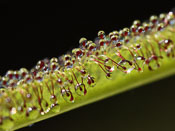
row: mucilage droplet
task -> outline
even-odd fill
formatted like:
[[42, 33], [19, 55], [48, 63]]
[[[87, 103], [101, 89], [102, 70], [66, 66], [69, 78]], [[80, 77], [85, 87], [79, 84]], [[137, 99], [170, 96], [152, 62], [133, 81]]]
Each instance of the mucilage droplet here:
[[87, 91], [85, 86], [86, 85], [82, 83], [78, 83], [75, 87], [75, 91], [78, 95], [83, 96], [81, 95], [86, 95]]

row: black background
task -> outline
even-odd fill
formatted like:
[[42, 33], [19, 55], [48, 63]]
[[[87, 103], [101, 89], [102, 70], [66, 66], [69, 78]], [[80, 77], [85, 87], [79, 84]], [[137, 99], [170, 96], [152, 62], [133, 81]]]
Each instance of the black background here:
[[[123, 2], [119, 1], [114, 2], [106, 1], [104, 2], [100, 0], [98, 4], [88, 1], [74, 2], [76, 1], [66, 1], [63, 3], [54, 3], [53, 1], [49, 1], [40, 3], [33, 2], [27, 3], [11, 3], [7, 1], [1, 1], [0, 6], [0, 74], [4, 75], [7, 70], [11, 69], [15, 70], [25, 66], [28, 69], [32, 68], [37, 62], [37, 61], [46, 57], [56, 57], [69, 51], [74, 47], [78, 47], [78, 42], [81, 37], [85, 37], [92, 40], [96, 37], [98, 31], [102, 29], [107, 33], [114, 30], [118, 30], [125, 27], [129, 27], [135, 19], [139, 19], [142, 21], [149, 19], [150, 15], [154, 14], [157, 15], [163, 12], [168, 12], [175, 6], [175, 2], [164, 1], [163, 3], [147, 3], [143, 1], [136, 3], [124, 1]], [[99, 102], [94, 103], [47, 120], [42, 121], [32, 126], [21, 129], [21, 131], [36, 130], [65, 130], [80, 131], [95, 130], [104, 131], [108, 130], [113, 131], [170, 131], [175, 131], [175, 90], [174, 81], [175, 77], [170, 77], [168, 78], [139, 88], [107, 99]]]

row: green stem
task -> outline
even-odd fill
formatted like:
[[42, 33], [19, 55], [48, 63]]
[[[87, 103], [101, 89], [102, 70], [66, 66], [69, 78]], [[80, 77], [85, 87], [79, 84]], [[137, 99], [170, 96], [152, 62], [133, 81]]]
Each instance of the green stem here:
[[[15, 130], [54, 116], [85, 105], [95, 102], [120, 93], [130, 90], [143, 85], [163, 78], [175, 74], [175, 61], [174, 57], [175, 37], [175, 25], [171, 25], [162, 30], [158, 31], [156, 26], [149, 34], [140, 34], [137, 38], [133, 34], [129, 42], [124, 42], [120, 48], [116, 44], [115, 47], [111, 37], [111, 43], [105, 44], [104, 49], [95, 50], [96, 44], [90, 43], [87, 50], [86, 47], [73, 49], [72, 51], [73, 55], [66, 59], [63, 57], [65, 61], [59, 65], [58, 58], [52, 58], [48, 64], [49, 72], [40, 70], [41, 66], [40, 63], [38, 72], [30, 83], [27, 78], [31, 78], [32, 72], [28, 73], [28, 77], [21, 80], [20, 81], [15, 88], [10, 87], [3, 90], [1, 90], [2, 96], [0, 100], [1, 104], [0, 109], [0, 130]], [[87, 79], [93, 79], [92, 83], [88, 83], [87, 84]], [[7, 81], [6, 76], [2, 78], [3, 83]], [[105, 32], [101, 31], [98, 34], [103, 37], [104, 33]], [[140, 60], [136, 58], [141, 57], [143, 58]], [[73, 63], [74, 63], [72, 67], [68, 67]], [[91, 88], [92, 84], [97, 84]], [[18, 107], [23, 107], [19, 111]], [[57, 66], [60, 69], [55, 70]], [[170, 16], [174, 18], [170, 12]], [[129, 70], [133, 69], [131, 73]], [[87, 88], [87, 94], [85, 93]], [[71, 95], [73, 96], [70, 100]]]

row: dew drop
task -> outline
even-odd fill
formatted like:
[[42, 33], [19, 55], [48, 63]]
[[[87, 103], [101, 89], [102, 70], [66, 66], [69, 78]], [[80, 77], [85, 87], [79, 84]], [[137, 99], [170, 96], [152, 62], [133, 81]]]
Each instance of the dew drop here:
[[147, 23], [143, 23], [143, 29], [147, 32], [150, 28], [149, 24]]
[[145, 58], [142, 56], [136, 56], [135, 54], [135, 61], [136, 59], [135, 63], [136, 62], [135, 66], [137, 70], [142, 72], [142, 68], [143, 68], [145, 62]]
[[98, 32], [98, 36], [100, 39], [104, 39], [105, 37], [105, 32], [102, 30]]
[[59, 66], [57, 62], [52, 62], [50, 65], [51, 70], [53, 71], [59, 69]]
[[130, 29], [133, 33], [135, 33], [137, 29], [137, 26], [136, 25], [132, 25]]
[[122, 43], [121, 42], [117, 42], [115, 46], [118, 48], [121, 48], [122, 47]]
[[141, 24], [140, 20], [135, 20], [133, 23], [133, 25], [137, 26], [137, 27], [141, 25]]
[[165, 19], [166, 17], [166, 14], [162, 13], [159, 15], [159, 19], [162, 23]]
[[140, 34], [144, 32], [144, 28], [141, 26], [139, 26], [138, 29], [138, 31]]
[[[151, 58], [147, 59], [145, 63], [148, 65], [148, 69], [152, 71], [152, 70], [156, 70], [159, 66], [160, 67], [158, 60], [158, 57], [153, 55]], [[148, 61], [148, 62], [147, 63], [147, 61]]]
[[66, 61], [65, 62], [65, 66], [68, 68], [72, 68], [73, 66], [73, 65], [72, 61], [68, 60]]
[[126, 72], [127, 74], [131, 73], [131, 71], [135, 68], [133, 67], [131, 68], [129, 68]]
[[82, 83], [80, 83], [76, 85], [75, 88], [76, 93], [81, 96], [84, 95], [86, 95], [87, 91], [85, 85]]
[[35, 78], [38, 82], [41, 82], [43, 79], [43, 73], [42, 72], [38, 72]]
[[109, 72], [107, 73], [106, 74], [106, 78], [110, 80], [111, 79], [112, 79], [111, 75], [113, 74]]
[[8, 83], [9, 86], [11, 87], [15, 87], [17, 83], [16, 82], [15, 80], [10, 80]]
[[[126, 59], [122, 60], [118, 63], [122, 66], [123, 71], [124, 70], [126, 70], [133, 66], [132, 62], [128, 60], [124, 60]], [[120, 67], [118, 66], [118, 68], [122, 68]]]
[[8, 78], [6, 77], [2, 77], [2, 82], [1, 83], [3, 87], [7, 87], [8, 85]]
[[10, 111], [10, 115], [13, 120], [16, 120], [21, 118], [22, 116], [23, 118], [25, 114], [16, 108], [14, 107], [12, 107]]
[[20, 74], [23, 79], [28, 73], [28, 70], [25, 68], [21, 68], [19, 71]]
[[42, 109], [40, 112], [41, 115], [44, 115], [45, 113]]
[[87, 80], [87, 84], [91, 86], [92, 87], [94, 87], [96, 84], [95, 78], [89, 75], [88, 74]]
[[6, 76], [10, 79], [12, 79], [14, 74], [14, 71], [10, 70], [6, 73]]
[[12, 115], [16, 114], [17, 112], [16, 108], [14, 107], [13, 106], [10, 112]]
[[116, 69], [115, 68], [113, 65], [110, 70], [110, 72], [112, 72]]
[[124, 28], [123, 31], [123, 35], [125, 36], [129, 35], [129, 29], [128, 28]]
[[76, 48], [72, 50], [72, 53], [77, 57], [82, 57], [83, 56], [83, 52], [80, 48]]
[[36, 107], [29, 107], [27, 110], [29, 114], [28, 118], [32, 120], [37, 118], [39, 116], [39, 112]]
[[43, 60], [39, 60], [41, 61], [38, 61], [37, 65], [39, 68], [40, 71], [45, 65], [45, 62]]
[[108, 35], [110, 38], [114, 35], [113, 31], [112, 33], [111, 31]]
[[14, 71], [14, 79], [18, 80], [21, 79], [20, 72], [18, 71]]
[[66, 61], [71, 60], [71, 56], [68, 54], [64, 56], [64, 60]]
[[115, 42], [118, 40], [118, 36], [117, 35], [113, 35], [112, 37], [111, 35], [111, 39], [114, 43]]
[[114, 70], [114, 65], [112, 61], [107, 59], [106, 59], [104, 63], [104, 65], [105, 69], [109, 72], [113, 72]]
[[79, 41], [80, 46], [86, 47], [87, 39], [83, 37], [83, 39], [82, 37]]
[[99, 41], [99, 45], [102, 46], [106, 45], [105, 44], [105, 40], [104, 39], [100, 39]]
[[56, 113], [60, 112], [60, 105], [57, 103], [55, 103], [51, 105], [51, 111]]
[[74, 98], [71, 91], [67, 89], [62, 89], [61, 92], [62, 96], [65, 101], [69, 103], [73, 103], [74, 102]]
[[156, 24], [158, 20], [158, 17], [154, 15], [150, 17], [150, 21], [154, 24]]
[[57, 99], [55, 95], [51, 95], [50, 100], [53, 104], [56, 100]]
[[91, 43], [90, 45], [89, 43], [88, 50], [91, 51], [95, 51], [96, 49], [96, 44], [95, 43]]
[[53, 57], [50, 61], [50, 63], [56, 62], [57, 64], [58, 60], [56, 57]]
[[41, 105], [43, 109], [44, 112], [48, 109], [48, 105], [49, 106], [47, 101], [44, 99], [41, 100]]
[[31, 75], [27, 75], [25, 76], [25, 80], [27, 83], [31, 83], [32, 81], [33, 80]]

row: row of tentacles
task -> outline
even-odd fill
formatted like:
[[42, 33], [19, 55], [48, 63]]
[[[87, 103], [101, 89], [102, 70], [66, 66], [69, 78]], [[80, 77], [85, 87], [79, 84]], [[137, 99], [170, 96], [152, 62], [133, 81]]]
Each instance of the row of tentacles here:
[[[84, 63], [90, 62], [96, 64], [99, 68], [104, 73], [107, 78], [110, 78], [114, 68], [126, 74], [134, 70], [139, 72], [143, 71], [143, 67], [146, 65], [152, 71], [160, 66], [159, 61], [165, 57], [175, 57], [174, 44], [173, 40], [165, 36], [161, 36], [161, 32], [167, 31], [171, 34], [175, 34], [174, 24], [175, 26], [175, 16], [173, 12], [169, 12], [168, 14], [161, 14], [159, 17], [155, 16], [151, 16], [149, 22], [143, 23], [137, 20], [133, 22], [132, 28], [124, 28], [123, 30], [110, 32], [107, 36], [104, 31], [99, 31], [97, 37], [94, 42], [86, 39], [87, 38], [81, 38], [79, 42], [81, 47], [72, 50], [72, 54], [67, 54], [57, 58], [40, 60], [34, 68], [29, 71], [27, 69], [23, 68], [17, 71], [10, 70], [2, 77], [0, 77], [0, 125], [4, 125], [5, 121], [12, 122], [16, 120], [21, 116], [24, 115], [32, 119], [36, 119], [39, 115], [43, 115], [52, 110], [58, 112], [59, 110], [59, 99], [62, 98], [67, 102], [74, 103], [74, 93], [79, 96], [87, 95], [87, 86], [95, 87], [96, 82], [96, 78], [94, 74], [90, 74], [86, 68], [87, 68]], [[112, 52], [118, 60], [117, 62], [114, 57], [110, 57]], [[125, 55], [122, 50], [127, 50]], [[47, 90], [46, 95], [44, 90]]]

